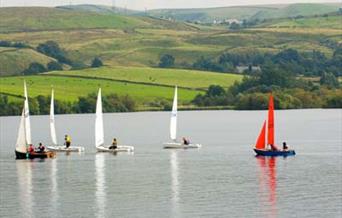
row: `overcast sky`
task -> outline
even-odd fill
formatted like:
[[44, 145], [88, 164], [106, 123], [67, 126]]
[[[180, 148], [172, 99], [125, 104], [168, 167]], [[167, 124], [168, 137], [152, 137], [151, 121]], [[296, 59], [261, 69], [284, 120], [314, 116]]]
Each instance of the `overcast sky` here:
[[240, 1], [234, 0], [173, 0], [0, 0], [0, 4], [2, 7], [13, 6], [55, 6], [59, 5], [80, 4], [94, 4], [111, 5], [115, 2], [115, 6], [126, 7], [132, 9], [142, 10], [145, 8], [149, 9], [162, 8], [190, 8], [213, 7], [231, 6], [238, 5], [244, 5], [267, 4], [280, 4], [306, 2], [314, 3], [329, 2], [342, 2], [342, 0], [238, 0]]

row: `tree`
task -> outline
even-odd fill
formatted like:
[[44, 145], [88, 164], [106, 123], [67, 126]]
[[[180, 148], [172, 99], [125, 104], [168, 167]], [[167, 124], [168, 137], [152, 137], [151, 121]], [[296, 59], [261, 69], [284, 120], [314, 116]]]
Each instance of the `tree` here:
[[175, 59], [172, 55], [166, 54], [164, 54], [160, 59], [159, 67], [166, 68], [168, 68], [174, 66]]
[[34, 62], [30, 64], [29, 67], [22, 72], [25, 75], [29, 75], [36, 74], [44, 72], [46, 72], [46, 70], [45, 66], [37, 62]]
[[65, 55], [64, 51], [60, 48], [57, 42], [53, 41], [47, 41], [47, 42], [39, 44], [37, 47], [37, 51], [46, 55], [54, 58], [58, 60], [59, 62], [71, 65], [72, 63]]
[[237, 30], [241, 28], [240, 24], [239, 24], [235, 22], [234, 22], [230, 24], [229, 28], [232, 30]]
[[329, 88], [339, 88], [340, 86], [339, 82], [335, 76], [333, 75], [335, 74], [329, 73], [323, 73], [320, 79], [320, 83], [321, 85], [325, 85]]
[[48, 63], [47, 67], [48, 71], [58, 71], [63, 70], [63, 68], [61, 64], [55, 61], [52, 61]]
[[91, 67], [94, 68], [100, 67], [103, 66], [103, 63], [100, 58], [96, 57], [92, 60], [92, 62]]

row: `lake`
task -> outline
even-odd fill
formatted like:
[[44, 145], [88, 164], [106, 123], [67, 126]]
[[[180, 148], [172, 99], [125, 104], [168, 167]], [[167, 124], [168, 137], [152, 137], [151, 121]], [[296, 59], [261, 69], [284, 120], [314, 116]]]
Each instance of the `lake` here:
[[[14, 151], [20, 117], [0, 117], [1, 134], [0, 141], [0, 217], [240, 217], [342, 217], [342, 110], [292, 110], [276, 111], [275, 124], [277, 145], [286, 140], [290, 147], [296, 150], [297, 156], [285, 158], [256, 158], [252, 149], [268, 111], [180, 111], [178, 118], [178, 137], [187, 136], [194, 142], [202, 143], [203, 147], [197, 150], [162, 150], [162, 142], [169, 142], [169, 112], [149, 112], [104, 114], [105, 141], [110, 144], [113, 137], [118, 137], [119, 143], [136, 146], [134, 154], [124, 154], [96, 153], [94, 145], [94, 114], [76, 115], [56, 115], [56, 129], [59, 142], [63, 143], [64, 134], [70, 134], [74, 145], [86, 146], [86, 152], [69, 154], [58, 153], [56, 159], [36, 160], [15, 160]], [[31, 116], [32, 139], [35, 144], [39, 142], [50, 143], [49, 116]]]

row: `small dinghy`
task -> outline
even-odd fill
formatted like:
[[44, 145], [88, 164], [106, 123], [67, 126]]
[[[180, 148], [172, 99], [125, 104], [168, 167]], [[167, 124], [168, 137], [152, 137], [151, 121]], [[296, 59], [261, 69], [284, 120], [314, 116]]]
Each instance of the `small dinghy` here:
[[270, 96], [269, 103], [268, 112], [267, 133], [267, 145], [269, 145], [272, 147], [267, 149], [266, 144], [266, 119], [264, 122], [260, 133], [257, 140], [254, 150], [255, 151], [257, 155], [266, 156], [288, 156], [295, 155], [295, 151], [293, 150], [282, 150], [278, 149], [276, 145], [274, 143], [274, 113], [274, 103], [272, 93]]
[[52, 151], [61, 152], [80, 152], [84, 151], [84, 147], [78, 146], [70, 146], [67, 148], [66, 146], [62, 145], [58, 145], [57, 141], [55, 125], [54, 108], [54, 90], [52, 89], [51, 97], [50, 110], [50, 132], [52, 143], [52, 145], [47, 146], [47, 149]]
[[135, 151], [133, 146], [123, 145], [117, 145], [115, 149], [110, 147], [112, 146], [110, 145], [104, 145], [104, 132], [103, 119], [102, 104], [101, 87], [98, 92], [96, 107], [95, 129], [95, 142], [96, 150], [99, 152], [131, 152]]
[[29, 108], [27, 92], [26, 84], [24, 81], [24, 96], [25, 94], [24, 107], [22, 113], [18, 132], [18, 136], [16, 144], [15, 155], [16, 153], [16, 159], [24, 159], [45, 158], [51, 158], [55, 156], [55, 153], [50, 151], [40, 152], [28, 152], [28, 145], [32, 144], [31, 141], [31, 132], [30, 125]]
[[171, 117], [170, 124], [170, 136], [171, 140], [174, 140], [172, 142], [168, 142], [163, 144], [165, 149], [184, 149], [195, 148], [199, 148], [202, 146], [199, 144], [191, 144], [193, 143], [186, 144], [178, 142], [177, 141], [177, 110], [178, 106], [177, 99], [178, 98], [177, 91], [177, 85], [175, 88], [175, 92], [173, 102]]

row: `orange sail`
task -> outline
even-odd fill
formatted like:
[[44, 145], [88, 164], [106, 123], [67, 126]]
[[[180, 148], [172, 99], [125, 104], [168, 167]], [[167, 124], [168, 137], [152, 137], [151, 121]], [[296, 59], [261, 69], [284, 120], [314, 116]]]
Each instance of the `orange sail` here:
[[265, 143], [266, 127], [266, 121], [264, 121], [264, 123], [260, 133], [257, 140], [255, 148], [258, 149], [265, 149]]
[[268, 126], [267, 143], [269, 145], [274, 145], [275, 147], [274, 140], [274, 106], [273, 97], [271, 93], [269, 100], [268, 115]]

